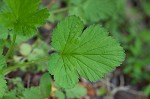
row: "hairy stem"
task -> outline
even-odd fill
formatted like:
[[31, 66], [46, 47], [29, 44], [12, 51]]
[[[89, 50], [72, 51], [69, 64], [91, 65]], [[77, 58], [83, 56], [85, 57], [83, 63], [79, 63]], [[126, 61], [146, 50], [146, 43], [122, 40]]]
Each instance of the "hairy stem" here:
[[48, 56], [35, 60], [30, 61], [22, 64], [18, 64], [14, 66], [10, 66], [2, 71], [3, 74], [5, 75], [12, 71], [13, 71], [19, 68], [26, 67], [32, 64], [33, 64], [44, 61], [48, 60], [50, 56]]
[[14, 47], [16, 39], [16, 34], [13, 35], [13, 40], [9, 49], [6, 55], [6, 60], [9, 58], [10, 54]]

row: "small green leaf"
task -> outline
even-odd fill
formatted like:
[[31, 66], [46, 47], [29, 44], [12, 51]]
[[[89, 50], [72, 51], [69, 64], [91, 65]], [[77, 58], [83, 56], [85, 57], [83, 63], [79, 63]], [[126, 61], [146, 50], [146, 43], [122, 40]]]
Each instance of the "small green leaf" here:
[[29, 54], [27, 58], [29, 59], [27, 60], [31, 60], [29, 61], [41, 58], [45, 56], [46, 54], [47, 56], [48, 51], [49, 53], [50, 48], [48, 44], [40, 40], [37, 40], [32, 46], [32, 52]]
[[55, 92], [55, 96], [56, 95], [58, 99], [65, 99], [65, 94], [62, 92], [58, 90]]
[[100, 96], [105, 96], [107, 93], [107, 89], [103, 87], [99, 88], [97, 91], [97, 95]]
[[0, 98], [2, 98], [3, 97], [5, 93], [7, 88], [6, 81], [2, 75], [0, 75]]
[[50, 75], [47, 73], [43, 75], [40, 81], [40, 86], [36, 87], [33, 87], [29, 89], [25, 89], [25, 91], [23, 93], [24, 99], [44, 99], [48, 98], [49, 94], [50, 96], [51, 90], [51, 82]]
[[44, 99], [48, 97], [51, 93], [51, 86], [52, 88], [51, 82], [51, 78], [49, 74], [47, 73], [45, 73], [41, 78], [40, 82], [40, 86], [38, 87], [40, 87], [40, 91], [43, 98]]
[[48, 11], [47, 9], [39, 9], [38, 7], [40, 3], [41, 0], [4, 0], [5, 4], [5, 7], [2, 12], [1, 10], [0, 17], [0, 21], [4, 27], [8, 27], [6, 28], [13, 30], [13, 32], [19, 35], [29, 35], [29, 36], [33, 34], [34, 33], [36, 33], [36, 28], [40, 26], [44, 23], [45, 23], [46, 19], [49, 16]]
[[23, 93], [24, 98], [22, 99], [42, 99], [41, 92], [40, 94], [39, 87], [33, 87], [29, 89], [26, 89]]
[[52, 39], [52, 45], [58, 53], [52, 54], [49, 60], [49, 72], [53, 75], [57, 85], [61, 86], [64, 88], [71, 88], [75, 86], [78, 82], [79, 75], [91, 81], [95, 81], [99, 80], [104, 77], [104, 75], [112, 71], [118, 66], [121, 64], [124, 59], [125, 55], [123, 49], [116, 40], [109, 36], [108, 37], [108, 32], [107, 32], [101, 27], [97, 25], [93, 25], [89, 27], [83, 31], [84, 27], [83, 24], [79, 18], [74, 16], [72, 16], [68, 17], [59, 23], [56, 28], [53, 32]]
[[70, 98], [79, 98], [85, 95], [86, 95], [87, 91], [84, 87], [80, 85], [76, 85], [75, 87], [71, 89], [67, 89], [65, 90], [66, 92], [67, 97]]
[[31, 60], [37, 59], [42, 57], [46, 55], [44, 54], [48, 54], [46, 53], [45, 53], [43, 49], [35, 48], [35, 50], [34, 48], [32, 52], [28, 57], [28, 59]]

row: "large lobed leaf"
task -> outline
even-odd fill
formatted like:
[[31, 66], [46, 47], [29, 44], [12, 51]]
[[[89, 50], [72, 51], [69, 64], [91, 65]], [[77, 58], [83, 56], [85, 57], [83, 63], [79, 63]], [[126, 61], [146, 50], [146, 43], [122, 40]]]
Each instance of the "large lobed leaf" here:
[[4, 0], [5, 4], [6, 4], [3, 10], [1, 11], [0, 16], [0, 21], [6, 28], [7, 26], [7, 29], [13, 30], [15, 33], [23, 35], [30, 35], [32, 32], [32, 34], [36, 32], [36, 28], [38, 27], [45, 22], [46, 18], [48, 18], [48, 10], [46, 9], [39, 9], [38, 7], [41, 0]]
[[95, 81], [99, 80], [106, 74], [110, 72], [120, 65], [122, 61], [123, 61], [125, 56], [123, 48], [120, 46], [118, 42], [111, 37], [109, 36], [107, 31], [101, 27], [97, 25], [93, 25], [84, 30], [84, 27], [82, 22], [78, 17], [74, 16], [72, 16], [68, 17], [59, 23], [56, 28], [53, 32], [52, 39], [52, 46], [56, 49], [58, 53], [52, 54], [52, 55], [49, 60], [49, 72], [53, 75], [56, 82], [56, 84], [65, 88], [71, 88], [75, 86], [77, 84], [79, 76], [83, 77], [91, 81]]

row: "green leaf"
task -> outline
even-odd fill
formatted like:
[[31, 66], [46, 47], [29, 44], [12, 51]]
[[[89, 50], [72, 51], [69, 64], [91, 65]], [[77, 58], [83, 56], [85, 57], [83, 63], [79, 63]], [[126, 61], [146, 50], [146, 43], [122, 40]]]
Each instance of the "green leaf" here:
[[6, 67], [6, 60], [4, 56], [2, 55], [0, 55], [0, 72], [2, 70], [5, 65]]
[[49, 45], [45, 42], [39, 39], [39, 40], [36, 41], [32, 46], [32, 53], [29, 54], [27, 58], [29, 59], [27, 60], [31, 60], [29, 61], [41, 58], [45, 56], [46, 54], [47, 56], [47, 52], [48, 53], [50, 49]]
[[140, 33], [140, 36], [143, 42], [145, 42], [149, 44], [150, 40], [150, 30], [148, 29], [149, 30], [145, 30]]
[[93, 3], [93, 0], [87, 0], [87, 2], [86, 2], [84, 7], [85, 11], [85, 14], [88, 20], [91, 20], [95, 22], [96, 20], [96, 22], [103, 19], [106, 19], [113, 15], [115, 11], [116, 3], [115, 5], [116, 0], [115, 2], [111, 0], [95, 0]]
[[41, 78], [40, 82], [40, 86], [38, 87], [40, 87], [40, 91], [43, 98], [41, 99], [44, 99], [48, 97], [51, 93], [51, 86], [52, 88], [51, 81], [52, 83], [50, 75], [47, 73], [45, 73]]
[[65, 99], [65, 94], [61, 91], [57, 90], [55, 93], [55, 95], [56, 95], [58, 99]]
[[148, 2], [145, 1], [142, 3], [144, 12], [149, 16], [150, 16], [150, 2], [146, 1]]
[[84, 22], [84, 23], [91, 22], [96, 22], [108, 19], [108, 18], [113, 17], [113, 16], [117, 11], [117, 2], [119, 1], [105, 0], [94, 0], [94, 3], [93, 0], [77, 0], [77, 2], [76, 2], [72, 0], [70, 0], [70, 4], [71, 8], [69, 10], [69, 14], [71, 15], [75, 15], [80, 17]]
[[43, 75], [40, 81], [40, 86], [38, 87], [33, 87], [29, 89], [26, 89], [23, 93], [24, 99], [44, 99], [48, 98], [49, 94], [50, 96], [51, 90], [51, 82], [50, 75], [47, 73]]
[[148, 96], [150, 95], [150, 85], [149, 85], [145, 87], [144, 89], [144, 93], [147, 97]]
[[42, 99], [41, 92], [40, 94], [39, 87], [33, 87], [29, 89], [26, 89], [23, 93], [24, 99]]
[[10, 95], [9, 95], [4, 96], [2, 99], [19, 99], [14, 96]]
[[18, 99], [15, 94], [14, 90], [7, 92], [3, 97], [2, 99]]
[[5, 27], [4, 29], [4, 26], [0, 25], [0, 39], [6, 39], [8, 35], [8, 31]]
[[[33, 38], [36, 34], [32, 34], [28, 35], [17, 35], [17, 37], [15, 43], [17, 44], [21, 44], [21, 43], [29, 40]], [[13, 39], [13, 34], [14, 33], [10, 34], [10, 37], [12, 41]]]
[[0, 75], [0, 98], [2, 98], [3, 97], [5, 93], [7, 88], [6, 81], [2, 75]]
[[66, 92], [67, 97], [70, 98], [79, 98], [85, 95], [86, 95], [87, 91], [84, 87], [80, 85], [76, 85], [75, 87], [71, 89], [67, 89], [65, 90]]
[[97, 95], [100, 96], [104, 96], [108, 93], [106, 88], [104, 87], [102, 87], [97, 90]]
[[86, 20], [84, 9], [83, 6], [86, 0], [69, 0], [69, 7], [70, 5], [69, 11], [69, 15], [75, 15], [81, 18], [81, 19], [85, 24], [87, 22], [87, 18]]
[[36, 33], [36, 28], [40, 26], [44, 23], [45, 23], [46, 19], [49, 16], [48, 11], [47, 9], [39, 9], [38, 7], [40, 3], [41, 0], [4, 0], [5, 4], [6, 4], [4, 9], [3, 10], [0, 14], [0, 21], [4, 27], [8, 27], [6, 28], [13, 30], [13, 32], [19, 35], [28, 35], [30, 36], [31, 34]]
[[108, 37], [108, 32], [107, 32], [101, 27], [97, 25], [93, 25], [84, 30], [84, 28], [83, 24], [79, 18], [74, 16], [72, 16], [68, 17], [59, 23], [56, 28], [53, 32], [52, 39], [52, 45], [58, 53], [52, 54], [49, 60], [49, 72], [53, 75], [57, 85], [61, 86], [64, 88], [71, 88], [75, 86], [78, 82], [79, 75], [91, 81], [95, 81], [99, 80], [104, 77], [104, 75], [112, 71], [118, 66], [121, 64], [124, 59], [125, 55], [123, 49], [116, 40], [109, 36]]
[[5, 40], [0, 39], [0, 55], [3, 53], [3, 49], [5, 44]]

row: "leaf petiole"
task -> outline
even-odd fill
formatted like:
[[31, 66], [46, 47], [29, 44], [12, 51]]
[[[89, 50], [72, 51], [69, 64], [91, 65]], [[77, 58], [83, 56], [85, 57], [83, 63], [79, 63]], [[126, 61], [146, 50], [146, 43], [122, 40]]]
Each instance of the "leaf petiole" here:
[[7, 53], [6, 54], [6, 60], [9, 58], [10, 54], [14, 47], [17, 35], [15, 33], [13, 36], [13, 40], [9, 49]]
[[48, 56], [35, 60], [30, 61], [22, 64], [18, 64], [14, 66], [11, 66], [7, 68], [2, 71], [2, 74], [6, 75], [7, 74], [10, 72], [22, 67], [26, 67], [30, 65], [30, 64], [34, 64], [35, 63], [44, 61], [48, 60], [50, 56]]

